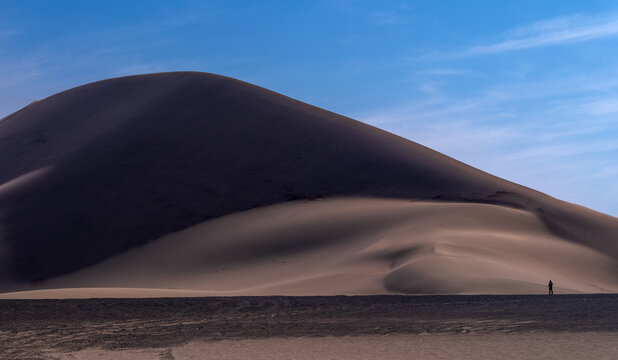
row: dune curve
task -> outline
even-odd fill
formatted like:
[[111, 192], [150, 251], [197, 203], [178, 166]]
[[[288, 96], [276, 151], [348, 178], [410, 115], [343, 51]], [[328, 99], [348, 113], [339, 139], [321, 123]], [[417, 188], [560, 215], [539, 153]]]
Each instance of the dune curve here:
[[547, 278], [554, 280], [557, 292], [617, 292], [616, 260], [602, 253], [557, 237], [551, 233], [537, 216], [526, 211], [488, 204], [421, 202], [381, 199], [351, 198], [332, 200], [302, 201], [252, 210], [209, 221], [167, 236], [91, 267], [44, 283], [40, 287], [61, 288], [98, 287], [113, 288], [151, 288], [205, 291], [212, 295], [276, 295], [414, 293], [544, 293]]
[[177, 72], [124, 77], [91, 83], [50, 96], [0, 120], [0, 292], [50, 287], [116, 287], [165, 288], [241, 292], [247, 294], [286, 293], [292, 294], [377, 293], [541, 292], [549, 276], [567, 292], [616, 292], [618, 219], [562, 201], [481, 171], [418, 144], [373, 127], [238, 80], [206, 73]]

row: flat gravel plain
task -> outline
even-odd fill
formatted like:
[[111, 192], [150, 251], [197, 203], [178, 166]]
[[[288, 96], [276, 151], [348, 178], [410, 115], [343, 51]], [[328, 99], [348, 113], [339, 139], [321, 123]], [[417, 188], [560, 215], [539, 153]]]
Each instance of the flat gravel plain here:
[[592, 295], [521, 295], [367, 296], [329, 296], [285, 297], [281, 296], [182, 298], [120, 299], [8, 300], [0, 300], [0, 359], [50, 359], [46, 354], [93, 349], [119, 350], [126, 349], [168, 348], [196, 341], [212, 342], [247, 339], [389, 335], [444, 334], [465, 336], [469, 334], [556, 332], [565, 333], [618, 333], [618, 294], [596, 294]]

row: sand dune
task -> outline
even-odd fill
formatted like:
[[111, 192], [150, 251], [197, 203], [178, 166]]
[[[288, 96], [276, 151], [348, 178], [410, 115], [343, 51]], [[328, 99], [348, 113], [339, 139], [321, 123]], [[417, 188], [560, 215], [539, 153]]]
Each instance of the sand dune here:
[[566, 292], [615, 292], [618, 275], [618, 219], [547, 196], [488, 174], [415, 143], [367, 125], [240, 81], [210, 74], [184, 72], [125, 77], [85, 85], [48, 97], [0, 120], [0, 291], [66, 287], [164, 288], [240, 292], [244, 294], [433, 293], [493, 292], [498, 293], [542, 292], [549, 277]]
[[[61, 288], [98, 287], [203, 290], [202, 295], [302, 295], [319, 294], [438, 293], [544, 293], [547, 279], [556, 282], [556, 292], [618, 292], [617, 260], [603, 253], [562, 239], [552, 234], [537, 216], [526, 211], [486, 204], [448, 203], [374, 199], [341, 199], [297, 202], [257, 209], [206, 222], [167, 236], [104, 261], [92, 267], [43, 283], [42, 287]], [[128, 290], [119, 288], [119, 293], [99, 294], [99, 296], [115, 296]], [[33, 293], [39, 297], [51, 296], [51, 293]], [[162, 295], [175, 295], [163, 290]], [[83, 296], [73, 290], [73, 296]]]

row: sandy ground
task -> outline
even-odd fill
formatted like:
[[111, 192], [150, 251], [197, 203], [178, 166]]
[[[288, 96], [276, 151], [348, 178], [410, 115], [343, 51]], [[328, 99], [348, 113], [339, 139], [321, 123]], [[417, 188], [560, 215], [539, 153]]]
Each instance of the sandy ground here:
[[[615, 352], [618, 336], [618, 295], [558, 295], [551, 296], [410, 296], [258, 297], [63, 300], [0, 300], [0, 358], [13, 359], [78, 358], [159, 358], [163, 359], [220, 358], [310, 358], [368, 358], [382, 352], [392, 358], [402, 358], [409, 354], [418, 354], [419, 358], [457, 358], [467, 354], [484, 358], [530, 358], [537, 354], [542, 358], [558, 355], [568, 358], [606, 358]], [[485, 356], [493, 352], [504, 356]]]
[[462, 360], [493, 359], [507, 360], [512, 359], [583, 359], [614, 360], [618, 351], [618, 333], [535, 333], [527, 334], [433, 335], [428, 336], [412, 335], [358, 336], [351, 337], [283, 338], [240, 340], [224, 340], [217, 342], [192, 342], [182, 346], [164, 349], [146, 349], [118, 351], [97, 349], [65, 353], [49, 353], [47, 357], [65, 360], [76, 359], [132, 359], [136, 360], [157, 359], [167, 360], [210, 359], [230, 360], [234, 359], [356, 359], [360, 360], [387, 359], [393, 360], [426, 359]]

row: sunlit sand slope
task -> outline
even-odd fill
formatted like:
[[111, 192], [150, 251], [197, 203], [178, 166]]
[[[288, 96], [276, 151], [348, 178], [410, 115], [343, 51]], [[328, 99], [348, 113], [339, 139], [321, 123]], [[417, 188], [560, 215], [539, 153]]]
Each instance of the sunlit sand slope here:
[[81, 271], [43, 283], [43, 287], [63, 288], [92, 287], [187, 289], [208, 291], [200, 295], [283, 294], [294, 295], [327, 294], [419, 293], [544, 293], [547, 279], [553, 279], [557, 292], [618, 292], [617, 259], [590, 248], [554, 236], [536, 215], [529, 212], [495, 205], [455, 203], [421, 202], [375, 199], [341, 199], [292, 203], [253, 210], [206, 222], [177, 233], [172, 234]]

